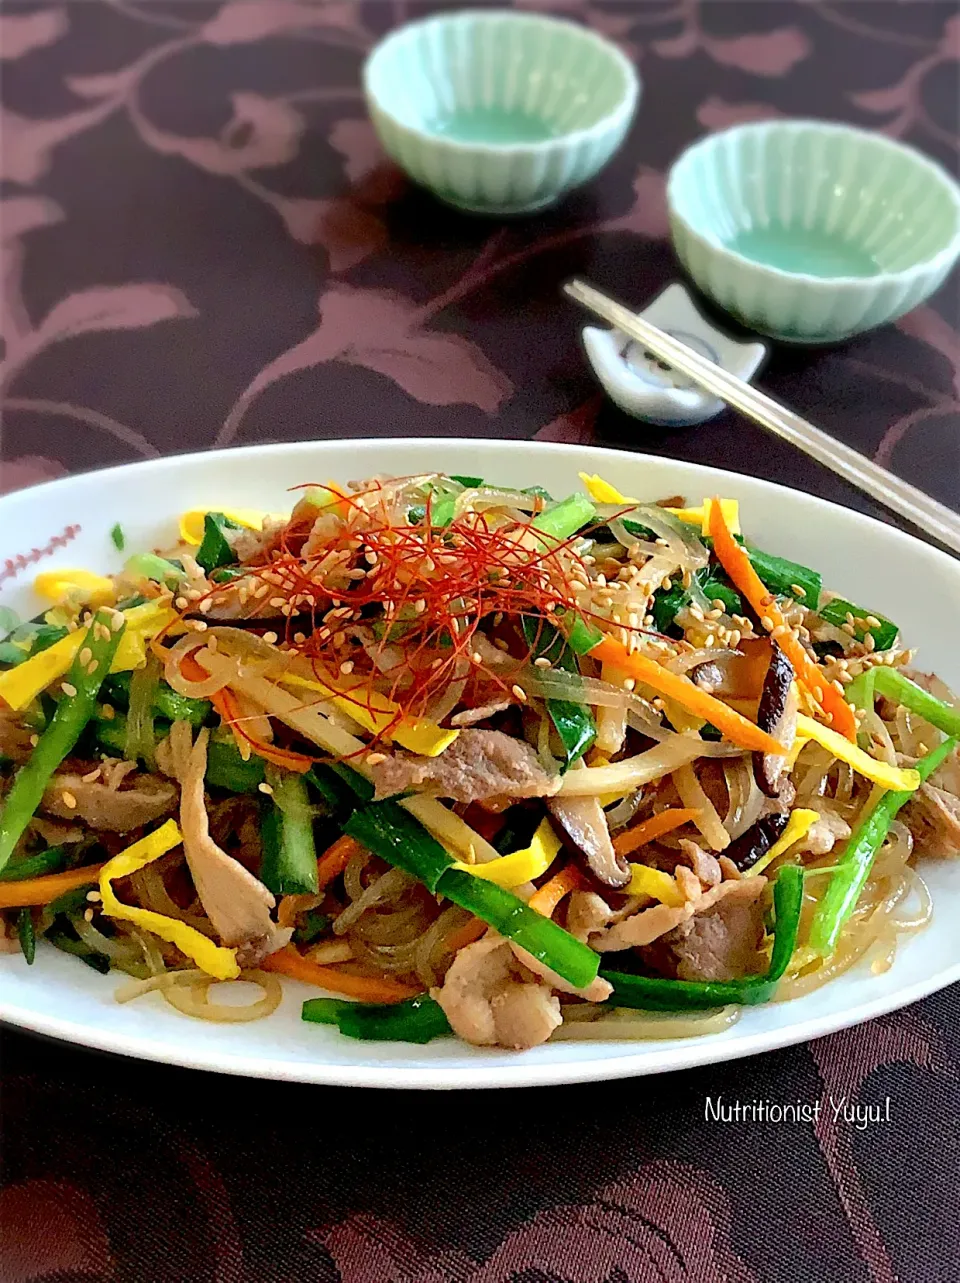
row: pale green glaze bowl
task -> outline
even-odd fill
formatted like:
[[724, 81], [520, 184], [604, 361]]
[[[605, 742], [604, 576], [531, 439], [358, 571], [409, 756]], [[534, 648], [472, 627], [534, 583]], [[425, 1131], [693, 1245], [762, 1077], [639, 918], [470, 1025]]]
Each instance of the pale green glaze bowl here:
[[796, 342], [833, 342], [892, 321], [925, 300], [940, 285], [960, 254], [960, 188], [947, 172], [911, 148], [876, 134], [818, 121], [775, 121], [739, 126], [701, 140], [684, 153], [670, 171], [667, 193], [675, 250], [694, 281], [716, 303], [756, 331]]
[[622, 143], [636, 108], [640, 86], [632, 64], [609, 41], [571, 23], [537, 15], [492, 10], [459, 12], [436, 16], [398, 29], [374, 49], [364, 68], [364, 85], [372, 120], [386, 152], [416, 181], [453, 206], [488, 214], [517, 214], [542, 209], [595, 176]]

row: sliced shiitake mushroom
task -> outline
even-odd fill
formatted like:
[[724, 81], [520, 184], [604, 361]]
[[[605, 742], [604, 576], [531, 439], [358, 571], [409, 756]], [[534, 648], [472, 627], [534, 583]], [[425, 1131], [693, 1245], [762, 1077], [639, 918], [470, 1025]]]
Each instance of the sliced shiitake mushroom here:
[[[757, 724], [788, 750], [792, 747], [796, 734], [798, 702], [794, 680], [795, 675], [793, 665], [780, 648], [773, 641], [771, 660], [764, 679], [757, 715]], [[759, 787], [766, 796], [776, 797], [786, 768], [786, 756], [778, 754], [753, 753], [754, 774]]]
[[629, 863], [615, 852], [602, 806], [598, 798], [563, 798], [551, 797], [546, 800], [551, 815], [563, 829], [576, 852], [592, 875], [605, 886], [616, 889], [624, 886], [630, 880], [631, 872]]
[[789, 821], [789, 812], [783, 811], [762, 816], [757, 822], [729, 845], [723, 853], [742, 872], [748, 869], [767, 853], [783, 833]]

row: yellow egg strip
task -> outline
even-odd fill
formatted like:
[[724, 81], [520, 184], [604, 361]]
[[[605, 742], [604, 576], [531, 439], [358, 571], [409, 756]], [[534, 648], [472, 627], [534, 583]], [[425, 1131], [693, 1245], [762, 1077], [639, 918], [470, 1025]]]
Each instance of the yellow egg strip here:
[[675, 878], [664, 871], [640, 864], [632, 865], [630, 882], [621, 890], [624, 894], [649, 896], [671, 907], [680, 907], [685, 903], [685, 899], [676, 882]]
[[543, 820], [538, 828], [528, 848], [516, 851], [485, 863], [469, 864], [457, 862], [455, 868], [508, 889], [519, 886], [542, 875], [550, 868], [561, 848], [562, 844], [548, 820]]
[[878, 761], [843, 736], [801, 713], [797, 719], [797, 736], [809, 740], [813, 740], [829, 751], [836, 757], [848, 763], [857, 773], [888, 790], [913, 792], [921, 783], [919, 773], [911, 768], [900, 768]]
[[[18, 666], [0, 674], [0, 698], [13, 710], [22, 710], [44, 690], [68, 671], [84, 640], [85, 630], [79, 629]], [[111, 666], [111, 673], [130, 671], [143, 665], [146, 659], [146, 642], [177, 619], [175, 610], [149, 602], [123, 613], [128, 625], [119, 644]]]
[[314, 690], [325, 697], [340, 711], [370, 733], [381, 735], [420, 755], [436, 757], [460, 735], [458, 731], [441, 728], [437, 723], [425, 718], [404, 718], [394, 726], [400, 707], [384, 695], [359, 686], [345, 693], [322, 682], [295, 674], [285, 673], [277, 679], [283, 684]]
[[240, 973], [235, 950], [217, 945], [201, 933], [183, 922], [149, 910], [127, 905], [118, 900], [112, 886], [114, 880], [130, 876], [181, 843], [182, 836], [175, 821], [169, 820], [161, 827], [134, 843], [105, 864], [100, 872], [99, 885], [104, 915], [133, 923], [174, 945], [208, 974], [219, 980], [235, 979]]
[[[622, 504], [631, 504], [639, 501], [624, 495], [612, 485], [596, 474], [592, 475], [581, 473], [579, 475], [590, 497], [597, 503]], [[701, 535], [708, 535], [711, 499], [704, 499], [702, 506], [695, 508], [667, 508], [666, 511], [686, 522], [701, 526]], [[738, 501], [730, 499], [720, 499], [720, 505], [727, 525], [732, 534], [741, 534]]]
[[780, 837], [763, 856], [762, 856], [745, 872], [744, 876], [754, 876], [767, 867], [770, 863], [788, 850], [796, 843], [806, 836], [813, 824], [821, 817], [818, 811], [801, 808], [797, 808], [791, 812], [787, 825]]

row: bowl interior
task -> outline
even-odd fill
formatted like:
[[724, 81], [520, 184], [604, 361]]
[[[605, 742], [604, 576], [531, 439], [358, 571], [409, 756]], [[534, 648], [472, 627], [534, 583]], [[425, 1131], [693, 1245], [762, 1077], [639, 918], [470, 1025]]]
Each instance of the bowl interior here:
[[762, 126], [731, 130], [698, 144], [675, 166], [670, 192], [673, 209], [704, 239], [762, 265], [817, 277], [867, 277], [904, 271], [930, 260], [960, 235], [960, 194], [944, 173], [912, 152], [858, 131], [814, 125], [806, 128]]
[[534, 16], [492, 13], [441, 17], [413, 25], [388, 38], [372, 55], [366, 70], [367, 89], [378, 105], [405, 126], [465, 144], [537, 144], [594, 126], [615, 111], [632, 91], [629, 65], [611, 45], [572, 25]]

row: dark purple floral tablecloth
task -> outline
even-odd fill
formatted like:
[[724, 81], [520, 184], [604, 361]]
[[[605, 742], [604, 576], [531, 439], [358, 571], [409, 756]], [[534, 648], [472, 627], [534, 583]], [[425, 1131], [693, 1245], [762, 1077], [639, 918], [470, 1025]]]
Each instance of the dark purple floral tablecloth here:
[[[869, 511], [870, 502], [732, 415], [674, 434], [639, 426], [599, 399], [577, 345], [580, 317], [558, 300], [558, 283], [575, 272], [639, 304], [677, 274], [666, 239], [664, 172], [687, 141], [736, 122], [792, 113], [848, 120], [909, 141], [956, 169], [960, 16], [953, 1], [798, 3], [765, 0], [527, 3], [586, 23], [616, 40], [640, 66], [645, 98], [626, 146], [599, 181], [551, 213], [502, 226], [443, 210], [382, 163], [359, 93], [359, 64], [380, 33], [423, 9], [400, 0], [79, 0], [7, 2], [2, 12], [2, 489], [14, 489], [82, 469], [216, 445], [334, 436], [453, 435], [595, 442], [750, 470]], [[875, 1023], [790, 1051], [664, 1078], [528, 1092], [433, 1096], [367, 1093], [235, 1080], [98, 1056], [7, 1031], [3, 1043], [3, 1235], [0, 1282], [316, 1283], [945, 1283], [960, 1278], [960, 994], [954, 989]], [[955, 505], [960, 501], [960, 344], [956, 279], [929, 304], [888, 328], [828, 351], [777, 350], [766, 383], [831, 432]], [[706, 1097], [750, 1103], [821, 1105], [816, 1122], [709, 1121]]]

